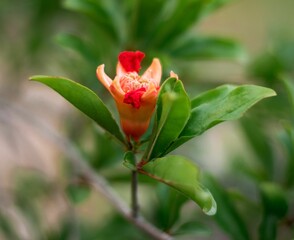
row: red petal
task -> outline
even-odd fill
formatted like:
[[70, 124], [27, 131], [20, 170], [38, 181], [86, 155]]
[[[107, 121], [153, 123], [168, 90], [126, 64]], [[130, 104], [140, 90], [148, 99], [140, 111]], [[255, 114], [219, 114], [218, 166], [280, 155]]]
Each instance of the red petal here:
[[139, 109], [141, 105], [141, 99], [142, 95], [146, 92], [146, 88], [142, 87], [142, 88], [137, 89], [129, 92], [125, 94], [123, 102], [129, 104], [131, 104], [134, 108]]
[[141, 62], [145, 56], [145, 55], [143, 52], [139, 51], [134, 52], [128, 51], [123, 51], [125, 52], [121, 52], [118, 57], [120, 63], [127, 72], [134, 72], [134, 71], [138, 73], [141, 67]]

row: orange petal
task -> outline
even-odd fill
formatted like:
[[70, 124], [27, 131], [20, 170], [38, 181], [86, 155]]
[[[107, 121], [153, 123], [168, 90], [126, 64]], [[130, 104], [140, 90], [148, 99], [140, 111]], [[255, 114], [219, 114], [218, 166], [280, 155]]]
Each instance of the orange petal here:
[[141, 99], [142, 99], [143, 102], [152, 102], [156, 103], [156, 101], [158, 93], [158, 87], [154, 86], [153, 82], [152, 84], [151, 82], [147, 90], [143, 95]]
[[109, 90], [110, 86], [112, 83], [112, 79], [105, 74], [104, 69], [104, 64], [103, 64], [99, 66], [98, 65], [96, 72], [97, 77], [104, 86], [106, 88]]
[[116, 72], [117, 76], [119, 77], [126, 74], [127, 73], [120, 63], [120, 62], [117, 63]]
[[120, 83], [120, 78], [116, 76], [114, 80], [113, 80], [111, 85], [110, 88], [110, 92], [115, 99], [119, 102], [123, 102], [123, 100], [125, 93], [121, 88]]
[[150, 82], [154, 83], [155, 86], [159, 86], [162, 74], [162, 69], [161, 64], [159, 60], [160, 59], [154, 58], [151, 65], [149, 67], [144, 73], [142, 76], [142, 78], [151, 80], [150, 81]]

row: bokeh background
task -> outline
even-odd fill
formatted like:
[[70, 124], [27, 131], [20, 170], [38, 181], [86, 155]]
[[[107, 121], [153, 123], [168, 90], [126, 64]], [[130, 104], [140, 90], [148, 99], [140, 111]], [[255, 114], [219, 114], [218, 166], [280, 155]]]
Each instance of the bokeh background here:
[[[65, 76], [92, 88], [116, 113], [112, 100], [97, 80], [95, 74], [96, 66], [105, 62], [107, 72], [113, 77], [117, 54], [124, 49], [138, 49], [147, 52], [146, 65], [154, 55], [161, 59], [164, 69], [164, 80], [170, 70], [175, 71], [183, 81], [190, 96], [226, 83], [239, 84], [250, 83], [274, 88], [279, 95], [273, 99], [266, 100], [248, 112], [242, 120], [221, 124], [177, 150], [194, 161], [211, 176], [207, 183], [219, 204], [219, 215], [215, 217], [204, 216], [194, 204], [183, 199], [176, 205], [173, 218], [168, 217], [167, 200], [162, 195], [166, 189], [142, 179], [140, 198], [143, 214], [158, 227], [176, 232], [183, 223], [194, 223], [178, 239], [294, 239], [294, 206], [293, 202], [294, 170], [293, 88], [294, 66], [294, 2], [290, 0], [258, 0], [210, 1], [215, 4], [201, 10], [199, 16], [185, 19], [181, 18], [183, 11], [188, 15], [198, 8], [177, 8], [177, 1], [155, 1], [151, 3], [146, 0], [109, 1], [71, 0], [1, 0], [0, 5], [0, 239], [86, 239], [149, 239], [119, 216], [103, 196], [80, 183], [76, 169], [68, 159], [70, 155], [63, 144], [69, 144], [79, 152], [98, 174], [106, 178], [123, 199], [129, 203], [129, 183], [128, 170], [121, 165], [122, 149], [106, 137], [101, 130], [57, 94], [44, 86], [28, 80], [29, 76], [41, 74]], [[155, 15], [167, 20], [172, 11], [178, 13], [167, 31], [164, 19], [161, 31], [155, 31]], [[186, 35], [202, 39], [209, 36], [213, 41], [194, 41], [183, 49], [179, 44]], [[275, 238], [262, 238], [260, 232], [266, 227], [273, 229]]]

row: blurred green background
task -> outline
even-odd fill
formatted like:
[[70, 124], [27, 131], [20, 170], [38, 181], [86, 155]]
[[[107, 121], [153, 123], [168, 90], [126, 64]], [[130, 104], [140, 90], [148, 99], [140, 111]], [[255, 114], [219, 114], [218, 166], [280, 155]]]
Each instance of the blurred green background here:
[[175, 235], [177, 239], [271, 239], [290, 240], [294, 238], [294, 83], [294, 2], [290, 0], [156, 0], [152, 1], [146, 0], [1, 0], [0, 6], [0, 239], [53, 239], [150, 239], [117, 214], [104, 197], [81, 183], [79, 172], [71, 163], [69, 150], [61, 146], [66, 143], [78, 150], [98, 174], [106, 178], [123, 199], [129, 203], [129, 172], [121, 165], [123, 151], [90, 121], [54, 92], [36, 83], [27, 81], [29, 76], [38, 74], [66, 76], [91, 88], [115, 111], [113, 101], [95, 76], [96, 67], [105, 62], [107, 71], [113, 78], [118, 54], [125, 49], [145, 51], [147, 57], [144, 63], [146, 67], [154, 56], [160, 58], [164, 68], [163, 80], [168, 76], [170, 69], [176, 72], [184, 83], [188, 94], [192, 96], [225, 83], [240, 84], [248, 83], [271, 87], [277, 92], [278, 96], [260, 103], [246, 114], [241, 121], [224, 123], [210, 130], [195, 140], [189, 142], [176, 151], [190, 158], [203, 168], [203, 177], [208, 187], [214, 195], [218, 204], [218, 214], [214, 217], [204, 216], [197, 206], [165, 187], [141, 178], [139, 197], [143, 215], [155, 225]]

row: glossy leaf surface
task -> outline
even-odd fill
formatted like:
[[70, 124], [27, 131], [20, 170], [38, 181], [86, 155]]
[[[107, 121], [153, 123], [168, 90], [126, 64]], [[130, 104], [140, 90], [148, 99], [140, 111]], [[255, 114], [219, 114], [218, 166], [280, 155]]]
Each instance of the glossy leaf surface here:
[[177, 139], [179, 135], [182, 131], [186, 124], [190, 116], [190, 101], [184, 89], [183, 85], [181, 81], [174, 78], [168, 78], [164, 83], [161, 88], [158, 98], [157, 103], [156, 119], [155, 128], [150, 143], [147, 160], [157, 157], [161, 156], [172, 142]]
[[34, 76], [29, 79], [40, 82], [48, 86], [57, 92], [67, 100], [73, 105], [85, 114], [92, 119], [100, 126], [105, 130], [117, 138], [120, 142], [124, 143], [124, 138], [121, 132], [118, 125], [114, 119], [112, 115], [108, 109], [99, 97], [91, 90], [80, 84], [68, 79], [60, 77], [44, 76]]
[[240, 86], [226, 85], [221, 86], [203, 93], [198, 96], [191, 101], [191, 106], [192, 108], [191, 115], [185, 127], [178, 138], [170, 147], [167, 152], [171, 151], [192, 138], [201, 134], [210, 128], [224, 121], [239, 119], [252, 106], [264, 98], [276, 95], [276, 93], [271, 89], [253, 85], [242, 85]]
[[166, 156], [168, 157], [158, 158], [153, 160], [144, 165], [139, 171], [143, 174], [147, 175], [174, 188], [198, 204], [205, 213], [209, 215], [212, 215], [216, 213], [216, 203], [214, 199], [209, 190], [202, 186], [199, 180], [200, 176], [199, 168], [191, 161], [187, 159], [182, 156]]

